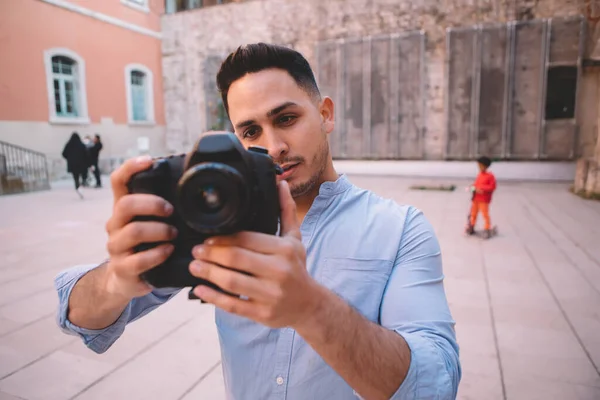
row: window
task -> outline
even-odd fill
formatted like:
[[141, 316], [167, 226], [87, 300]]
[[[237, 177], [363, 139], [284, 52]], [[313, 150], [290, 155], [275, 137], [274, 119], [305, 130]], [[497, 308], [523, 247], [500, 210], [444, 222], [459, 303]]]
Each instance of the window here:
[[143, 65], [131, 64], [126, 67], [125, 71], [128, 111], [128, 119], [130, 124], [154, 124], [153, 86], [152, 72]]
[[165, 0], [165, 12], [169, 14], [182, 11], [190, 10], [217, 5], [225, 4], [243, 1], [241, 0]]
[[577, 86], [577, 77], [578, 71], [576, 66], [556, 66], [548, 68], [547, 75], [546, 103], [545, 112], [545, 120], [568, 119], [573, 119], [575, 116], [576, 90]]
[[85, 83], [85, 67], [83, 59], [73, 52], [67, 49], [50, 49], [45, 52], [45, 59], [49, 109], [49, 121], [55, 123], [88, 123], [87, 107]]
[[149, 11], [148, 0], [121, 0], [121, 2], [125, 5], [140, 11], [148, 13]]
[[131, 94], [132, 98], [133, 118], [134, 121], [147, 121], [146, 108], [146, 87], [145, 85], [146, 81], [146, 77], [144, 73], [140, 71], [135, 70], [131, 72]]
[[75, 85], [76, 79], [74, 72], [76, 68], [76, 63], [70, 58], [62, 56], [53, 56], [52, 60], [53, 84], [55, 104], [55, 109], [56, 115], [61, 116], [78, 117], [77, 96]]

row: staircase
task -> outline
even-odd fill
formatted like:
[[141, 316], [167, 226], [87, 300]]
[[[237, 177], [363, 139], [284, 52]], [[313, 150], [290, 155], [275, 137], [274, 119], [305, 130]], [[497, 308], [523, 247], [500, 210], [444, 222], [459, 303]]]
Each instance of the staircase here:
[[46, 156], [41, 153], [12, 144], [0, 141], [0, 195], [12, 194], [37, 191], [50, 189], [48, 170]]

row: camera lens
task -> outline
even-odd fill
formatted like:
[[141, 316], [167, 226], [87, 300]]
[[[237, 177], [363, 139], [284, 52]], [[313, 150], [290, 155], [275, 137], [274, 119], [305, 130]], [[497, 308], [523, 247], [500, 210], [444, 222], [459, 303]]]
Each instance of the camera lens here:
[[234, 229], [246, 218], [248, 203], [248, 190], [240, 173], [235, 169], [227, 165], [219, 163], [206, 163], [194, 166], [184, 173], [179, 183], [178, 198], [180, 214], [184, 221], [193, 229], [201, 233], [225, 233]]
[[221, 209], [224, 203], [223, 202], [222, 197], [218, 191], [215, 187], [211, 185], [207, 185], [206, 187], [199, 188], [197, 198], [198, 207], [199, 206], [203, 212], [215, 212]]

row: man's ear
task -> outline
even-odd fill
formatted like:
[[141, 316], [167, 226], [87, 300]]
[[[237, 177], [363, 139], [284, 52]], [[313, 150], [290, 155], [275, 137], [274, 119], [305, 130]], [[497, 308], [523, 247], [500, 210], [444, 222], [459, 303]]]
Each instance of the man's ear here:
[[335, 124], [334, 103], [330, 97], [324, 96], [320, 104], [320, 113], [322, 120], [323, 125], [327, 134], [331, 133], [334, 129]]

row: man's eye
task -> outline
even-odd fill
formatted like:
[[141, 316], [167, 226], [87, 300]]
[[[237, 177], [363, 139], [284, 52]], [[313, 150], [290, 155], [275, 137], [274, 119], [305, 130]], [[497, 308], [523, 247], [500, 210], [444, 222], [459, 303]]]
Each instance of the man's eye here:
[[291, 115], [287, 115], [283, 116], [278, 119], [278, 123], [284, 125], [288, 125], [292, 123], [296, 118], [295, 116]]
[[248, 139], [250, 139], [254, 137], [258, 133], [258, 129], [254, 127], [247, 129], [243, 134], [243, 138]]

